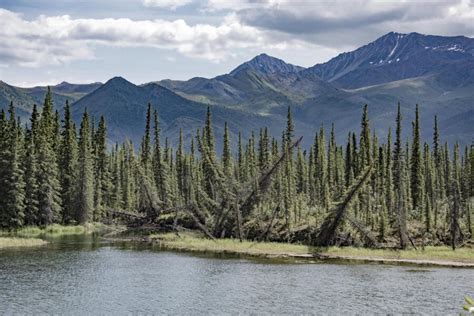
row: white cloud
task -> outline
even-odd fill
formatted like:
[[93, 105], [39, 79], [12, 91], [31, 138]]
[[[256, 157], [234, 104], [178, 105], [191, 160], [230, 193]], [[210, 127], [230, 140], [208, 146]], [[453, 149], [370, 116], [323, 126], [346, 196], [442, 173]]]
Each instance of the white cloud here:
[[152, 7], [167, 8], [173, 10], [174, 10], [179, 7], [184, 6], [192, 2], [194, 0], [143, 0], [143, 4], [148, 7]]
[[[313, 59], [299, 63], [321, 62], [331, 52], [350, 50], [367, 43], [390, 31], [446, 35], [474, 36], [474, 7], [470, 0], [434, 0], [414, 1], [356, 0], [350, 2], [343, 0], [242, 0], [238, 1], [224, 0], [204, 0], [201, 10], [212, 11], [213, 22], [217, 20], [218, 24], [203, 23], [191, 24], [182, 19], [133, 20], [128, 18], [84, 18], [76, 19], [68, 15], [54, 16], [41, 16], [30, 19], [11, 11], [0, 9], [0, 63], [4, 65], [39, 66], [51, 64], [56, 65], [78, 60], [95, 59], [95, 49], [98, 45], [122, 47], [146, 47], [166, 49], [187, 56], [218, 62], [230, 57], [248, 56], [250, 52], [281, 52], [280, 56], [303, 56], [314, 55]], [[190, 3], [195, 0], [141, 0], [146, 6], [157, 6], [173, 9]], [[196, 11], [194, 21], [204, 19]]]
[[391, 31], [402, 32], [417, 32], [438, 35], [459, 35], [474, 36], [474, 4], [469, 0], [429, 0], [411, 1], [401, 0], [397, 1], [377, 0], [296, 0], [243, 0], [239, 1], [219, 0], [207, 0], [204, 10], [215, 11], [232, 12], [240, 23], [274, 34], [283, 33], [307, 42], [320, 44], [329, 47], [341, 49], [355, 48]]
[[59, 16], [41, 16], [32, 20], [25, 20], [21, 15], [4, 9], [0, 9], [0, 59], [4, 63], [13, 63], [25, 66], [38, 66], [48, 64], [63, 64], [74, 60], [89, 59], [94, 58], [94, 45], [101, 45], [131, 47], [151, 47], [169, 49], [191, 57], [203, 58], [214, 61], [219, 61], [228, 56], [235, 50], [250, 48], [271, 48], [282, 43], [274, 43], [261, 31], [254, 27], [244, 25], [232, 17], [228, 17], [218, 26], [203, 24], [190, 25], [181, 19], [172, 21], [160, 20], [143, 20], [137, 21], [126, 18], [116, 19], [111, 18], [101, 19], [74, 19], [67, 15]]

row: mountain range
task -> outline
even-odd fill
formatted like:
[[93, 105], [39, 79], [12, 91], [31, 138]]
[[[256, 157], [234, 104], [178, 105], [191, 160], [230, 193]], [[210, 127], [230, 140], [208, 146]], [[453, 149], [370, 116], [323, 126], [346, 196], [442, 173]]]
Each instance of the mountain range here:
[[[434, 115], [438, 114], [443, 140], [469, 145], [474, 134], [474, 39], [461, 36], [451, 37], [424, 35], [416, 33], [402, 34], [391, 32], [366, 45], [351, 52], [342, 53], [327, 62], [306, 68], [290, 64], [280, 59], [261, 54], [226, 74], [211, 78], [196, 77], [186, 81], [164, 80], [136, 85], [120, 77], [113, 78], [105, 83], [81, 84], [64, 83], [51, 87], [56, 108], [61, 110], [67, 98], [72, 104], [73, 116], [77, 122], [86, 108], [96, 118], [103, 114], [107, 121], [111, 143], [129, 138], [137, 145], [143, 132], [146, 108], [149, 102], [158, 110], [163, 133], [173, 144], [177, 139], [179, 128], [183, 128], [185, 139], [203, 125], [207, 106], [212, 108], [213, 120], [218, 139], [222, 137], [224, 122], [228, 122], [234, 144], [240, 130], [247, 138], [253, 129], [257, 134], [260, 127], [267, 126], [275, 137], [280, 137], [281, 131], [285, 126], [287, 107], [291, 106], [294, 116], [297, 135], [303, 135], [306, 145], [310, 144], [317, 129], [323, 124], [328, 130], [333, 122], [336, 127], [338, 141], [345, 140], [349, 131], [359, 131], [360, 119], [363, 105], [368, 103], [371, 124], [382, 138], [386, 134], [388, 125], [393, 127], [397, 103], [401, 103], [404, 119], [404, 137], [410, 137], [415, 105], [419, 104], [421, 115], [422, 137], [427, 141], [431, 140]], [[30, 112], [34, 103], [41, 105], [47, 87], [18, 88], [0, 81], [0, 108], [6, 108], [11, 99], [19, 109], [19, 115], [26, 117]]]

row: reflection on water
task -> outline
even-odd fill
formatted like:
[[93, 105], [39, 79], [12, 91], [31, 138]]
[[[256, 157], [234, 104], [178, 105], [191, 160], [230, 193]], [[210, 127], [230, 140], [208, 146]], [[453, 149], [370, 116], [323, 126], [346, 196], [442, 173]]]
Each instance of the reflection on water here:
[[161, 251], [146, 246], [126, 242], [112, 243], [90, 236], [70, 236], [54, 240], [46, 247], [0, 251], [0, 314], [125, 314], [135, 313], [146, 314], [168, 313], [177, 314], [217, 314], [228, 313], [259, 314], [264, 313], [281, 314], [400, 313], [459, 314], [463, 301], [463, 296], [474, 291], [474, 269], [419, 268], [382, 265], [330, 264], [292, 264], [269, 261], [257, 261], [235, 258], [219, 258]]

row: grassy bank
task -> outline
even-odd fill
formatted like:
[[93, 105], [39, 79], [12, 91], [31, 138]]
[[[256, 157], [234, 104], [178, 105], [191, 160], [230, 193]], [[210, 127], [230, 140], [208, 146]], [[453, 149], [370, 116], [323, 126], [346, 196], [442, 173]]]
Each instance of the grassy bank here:
[[324, 253], [335, 256], [370, 258], [395, 259], [420, 260], [429, 260], [452, 261], [471, 263], [474, 263], [474, 249], [470, 248], [459, 248], [454, 251], [450, 248], [445, 246], [430, 246], [423, 249], [425, 250], [417, 249], [419, 250], [411, 249], [405, 250], [373, 249], [360, 248], [346, 247], [342, 248], [336, 247], [329, 247]]
[[239, 241], [232, 239], [219, 239], [214, 241], [209, 239], [202, 238], [199, 234], [193, 233], [180, 233], [179, 238], [176, 234], [170, 233], [165, 234], [157, 234], [149, 236], [151, 241], [167, 249], [173, 250], [203, 252], [238, 254], [258, 257], [281, 258], [305, 258], [345, 260], [367, 261], [371, 261], [383, 263], [398, 263], [455, 266], [470, 266], [474, 267], [474, 250], [469, 248], [463, 248], [453, 251], [447, 247], [427, 247], [423, 250], [417, 250], [411, 249], [407, 250], [375, 249], [344, 247], [315, 248], [302, 245], [290, 244], [283, 243]]
[[8, 248], [23, 247], [30, 247], [41, 246], [47, 244], [47, 242], [41, 239], [35, 238], [28, 238], [6, 237], [0, 237], [0, 249]]
[[32, 226], [28, 226], [9, 231], [0, 231], [0, 236], [9, 237], [23, 237], [36, 238], [44, 236], [51, 237], [57, 237], [71, 235], [78, 235], [97, 232], [107, 232], [116, 228], [112, 226], [107, 226], [103, 224], [99, 223], [90, 223], [85, 225], [74, 225], [68, 226], [56, 224], [51, 225], [44, 227]]
[[209, 239], [202, 238], [196, 233], [180, 233], [179, 237], [173, 233], [168, 233], [164, 234], [160, 234], [150, 235], [150, 239], [169, 249], [178, 250], [224, 253], [235, 253], [255, 255], [277, 255], [290, 254], [301, 255], [308, 254], [310, 250], [309, 246], [281, 243], [241, 241], [234, 239], [218, 239], [214, 241]]

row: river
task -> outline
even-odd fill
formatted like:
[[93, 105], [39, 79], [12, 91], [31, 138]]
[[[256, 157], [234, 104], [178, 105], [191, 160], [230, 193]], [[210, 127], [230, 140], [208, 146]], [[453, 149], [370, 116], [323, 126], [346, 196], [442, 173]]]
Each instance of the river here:
[[60, 314], [65, 315], [104, 314], [330, 314], [397, 314], [402, 313], [456, 315], [461, 311], [464, 295], [474, 293], [474, 269], [464, 269], [383, 265], [373, 264], [349, 264], [259, 261], [243, 258], [226, 258], [164, 251], [128, 242], [109, 242], [90, 236], [73, 236], [55, 240], [45, 247], [25, 249], [0, 250], [0, 314]]

